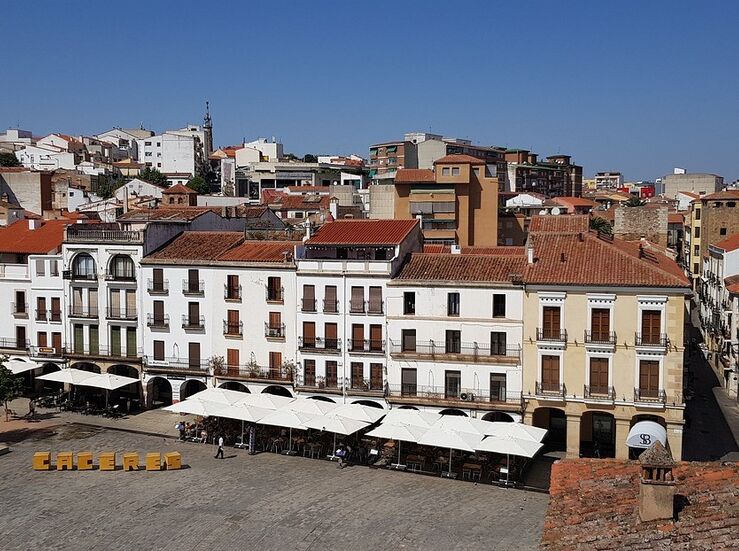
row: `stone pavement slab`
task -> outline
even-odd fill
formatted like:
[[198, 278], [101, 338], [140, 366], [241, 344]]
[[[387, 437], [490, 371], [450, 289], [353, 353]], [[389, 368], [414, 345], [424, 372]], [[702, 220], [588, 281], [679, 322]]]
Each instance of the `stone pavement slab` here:
[[[385, 549], [423, 550], [514, 549], [537, 549], [548, 501], [548, 495], [363, 467], [340, 470], [331, 462], [270, 454], [251, 456], [240, 450], [229, 449], [224, 460], [215, 460], [213, 446], [181, 442], [171, 439], [67, 424], [34, 434], [13, 446], [13, 452], [0, 458], [0, 531], [3, 550], [30, 549], [258, 549], [262, 550]], [[186, 469], [169, 472], [36, 472], [30, 469], [32, 454], [38, 450], [109, 451], [181, 451]]]

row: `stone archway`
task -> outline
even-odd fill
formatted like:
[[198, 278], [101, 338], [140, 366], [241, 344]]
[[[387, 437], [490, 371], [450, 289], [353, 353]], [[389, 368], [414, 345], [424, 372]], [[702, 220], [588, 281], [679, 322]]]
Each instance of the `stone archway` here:
[[419, 411], [419, 408], [415, 406], [407, 405], [401, 405], [403, 406], [399, 406], [398, 409], [403, 409], [414, 410]]
[[567, 422], [565, 412], [561, 409], [549, 407], [539, 407], [534, 410], [532, 418], [532, 424], [537, 427], [546, 429], [548, 432], [544, 440], [545, 445], [547, 450], [567, 451]]
[[196, 379], [188, 379], [181, 384], [179, 393], [179, 397], [180, 401], [184, 400], [188, 397], [207, 388], [207, 385], [201, 381]]
[[147, 405], [154, 408], [167, 406], [172, 404], [172, 386], [167, 378], [156, 376], [148, 380], [147, 385]]
[[102, 372], [101, 368], [97, 364], [89, 362], [77, 362], [69, 366], [75, 369], [92, 372], [100, 374]]
[[356, 404], [361, 405], [373, 408], [380, 409], [385, 409], [381, 404], [375, 401], [371, 400], [361, 399], [363, 400], [357, 400], [352, 403]]
[[322, 396], [308, 396], [307, 399], [311, 399], [330, 403], [336, 403], [334, 399], [328, 397]]
[[611, 413], [599, 411], [585, 411], [581, 417], [580, 422], [580, 447], [579, 452], [581, 457], [610, 458], [615, 458], [616, 434], [615, 418]]
[[497, 422], [515, 422], [515, 420], [509, 413], [497, 411], [492, 411], [485, 414], [480, 420], [486, 421]]
[[220, 384], [218, 388], [226, 390], [230, 390], [247, 393], [251, 393], [251, 392], [246, 385], [240, 382], [236, 381], [227, 381]]
[[262, 391], [262, 393], [273, 394], [279, 396], [283, 396], [289, 398], [293, 398], [293, 393], [285, 387], [277, 385], [271, 385], [266, 387]]
[[439, 412], [440, 416], [441, 415], [460, 416], [467, 417], [469, 415], [462, 410], [457, 408], [448, 408], [440, 411]]

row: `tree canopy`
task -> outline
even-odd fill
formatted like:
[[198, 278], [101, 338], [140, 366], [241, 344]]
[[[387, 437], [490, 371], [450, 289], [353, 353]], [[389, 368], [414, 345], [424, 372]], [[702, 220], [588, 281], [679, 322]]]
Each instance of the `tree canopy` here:
[[590, 219], [590, 228], [600, 233], [611, 235], [612, 233], [612, 227], [611, 223], [607, 220], [601, 217], [596, 216]]
[[186, 183], [187, 187], [195, 191], [199, 194], [206, 194], [210, 193], [210, 185], [205, 181], [203, 177], [199, 176], [195, 176]]
[[150, 183], [164, 187], [167, 187], [168, 182], [166, 176], [159, 171], [155, 168], [149, 167], [145, 167], [138, 176], [139, 179], [146, 181]]
[[6, 421], [9, 419], [9, 413], [8, 402], [21, 395], [23, 388], [23, 382], [22, 378], [15, 375], [4, 365], [4, 360], [0, 360], [0, 402], [2, 402], [4, 406], [6, 414]]
[[0, 152], [0, 167], [14, 167], [21, 166], [20, 162], [14, 154], [10, 152]]
[[304, 154], [303, 162], [310, 163], [317, 163], [318, 161], [318, 157], [312, 154], [306, 154], [305, 156]]
[[636, 207], [643, 206], [646, 202], [636, 196], [631, 196], [624, 204], [623, 202], [624, 206], [631, 207]]

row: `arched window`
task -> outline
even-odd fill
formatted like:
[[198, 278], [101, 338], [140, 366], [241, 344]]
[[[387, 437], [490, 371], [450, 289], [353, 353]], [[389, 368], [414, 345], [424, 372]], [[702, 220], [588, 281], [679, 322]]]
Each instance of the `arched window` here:
[[88, 253], [81, 253], [76, 255], [73, 262], [72, 273], [74, 279], [96, 279], [96, 269], [94, 260]]
[[135, 280], [135, 270], [134, 263], [130, 257], [125, 255], [115, 255], [111, 260], [109, 274], [115, 280]]

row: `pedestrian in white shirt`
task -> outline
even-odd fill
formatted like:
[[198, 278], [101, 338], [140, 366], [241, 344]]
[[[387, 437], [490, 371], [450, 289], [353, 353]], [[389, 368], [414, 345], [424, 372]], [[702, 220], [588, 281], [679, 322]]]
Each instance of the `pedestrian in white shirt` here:
[[219, 436], [218, 441], [218, 449], [215, 458], [217, 458], [220, 456], [221, 459], [224, 459], [224, 441], [223, 436]]

